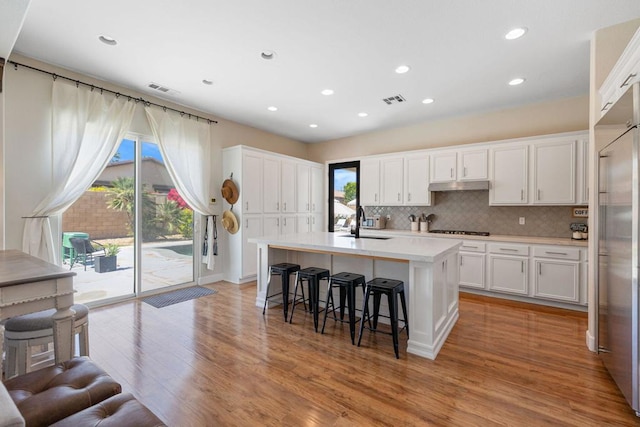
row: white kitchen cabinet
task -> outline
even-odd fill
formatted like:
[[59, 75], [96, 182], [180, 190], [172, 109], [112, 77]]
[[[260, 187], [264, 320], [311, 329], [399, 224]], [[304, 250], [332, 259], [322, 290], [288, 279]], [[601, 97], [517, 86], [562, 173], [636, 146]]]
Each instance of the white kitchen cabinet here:
[[280, 205], [282, 213], [295, 213], [297, 208], [296, 203], [296, 164], [291, 161], [281, 160], [281, 193], [280, 197], [281, 205]]
[[311, 215], [306, 214], [308, 215], [297, 215], [296, 218], [296, 229], [298, 233], [307, 233], [311, 231]]
[[581, 303], [581, 296], [580, 263], [581, 253], [580, 249], [564, 247], [547, 247], [535, 246], [533, 249], [533, 260], [534, 264], [533, 279], [533, 296], [537, 298], [542, 298], [566, 302], [577, 303]]
[[281, 224], [280, 228], [281, 234], [285, 235], [286, 234], [292, 234], [296, 233], [296, 216], [294, 215], [283, 215], [281, 218]]
[[490, 167], [490, 175], [491, 185], [489, 193], [490, 205], [516, 205], [528, 203], [528, 146], [524, 145], [512, 146], [507, 145], [503, 146], [495, 146], [490, 149], [491, 160]]
[[571, 205], [576, 203], [576, 139], [564, 140], [566, 141], [532, 143], [533, 157], [533, 186], [532, 203], [548, 205]]
[[528, 295], [528, 274], [529, 248], [527, 245], [505, 244], [495, 244], [493, 243], [489, 245], [488, 265], [488, 289], [495, 292], [500, 292], [523, 295]]
[[323, 214], [316, 214], [318, 213], [310, 215], [311, 221], [311, 230], [312, 232], [321, 231], [326, 231], [323, 224]]
[[239, 225], [242, 230], [242, 277], [238, 278], [241, 280], [245, 278], [252, 277], [257, 274], [257, 251], [256, 244], [247, 242], [249, 238], [263, 236], [262, 221], [262, 215], [244, 215], [244, 217]]
[[413, 156], [406, 156], [404, 160], [404, 190], [405, 188], [404, 204], [414, 206], [431, 206], [431, 192], [428, 191], [429, 179], [429, 156], [425, 155], [415, 155]]
[[478, 150], [463, 150], [458, 153], [459, 164], [457, 170], [457, 181], [482, 180], [488, 180], [488, 170], [487, 149], [480, 149]]
[[[263, 205], [261, 212], [268, 213], [280, 213], [280, 193], [281, 171], [281, 164], [279, 158], [268, 156], [264, 156], [263, 161], [263, 174], [261, 182], [262, 183]], [[258, 183], [261, 181], [255, 181]]]
[[[236, 179], [241, 178], [241, 185], [239, 189], [242, 205], [242, 211], [245, 213], [258, 213], [262, 212], [262, 187], [254, 184], [262, 181], [263, 171], [263, 160], [261, 155], [250, 153], [242, 153], [242, 165], [241, 170], [235, 170], [236, 175]], [[237, 176], [239, 174], [243, 175], [240, 177]]]
[[360, 199], [361, 197], [360, 205], [365, 206], [376, 206], [380, 204], [380, 162], [378, 158], [373, 159], [363, 159], [360, 163]]
[[381, 205], [385, 206], [400, 205], [404, 205], [404, 159], [401, 157], [397, 157], [393, 158], [384, 158], [380, 160], [380, 193]]
[[311, 169], [309, 165], [305, 164], [296, 164], [296, 190], [297, 213], [309, 213], [311, 210]]
[[438, 152], [431, 154], [430, 182], [434, 183], [455, 181], [457, 176], [457, 152], [453, 151], [448, 151], [446, 152]]
[[276, 236], [280, 234], [280, 215], [263, 215], [263, 231], [264, 235], [269, 235]]
[[486, 248], [486, 244], [482, 242], [472, 241], [464, 241], [459, 250], [459, 286], [467, 288], [485, 289], [485, 269], [486, 257], [485, 252]]
[[310, 210], [312, 214], [317, 214], [323, 212], [325, 208], [326, 203], [323, 198], [324, 184], [325, 180], [324, 179], [323, 168], [321, 167], [312, 166], [310, 169], [311, 180], [310, 181], [310, 199], [311, 205]]
[[576, 203], [579, 205], [588, 205], [589, 199], [589, 144], [588, 135], [586, 135], [582, 138], [579, 138], [578, 143], [577, 160], [578, 158], [577, 167], [577, 176], [578, 180], [577, 185], [577, 198]]
[[601, 115], [604, 115], [613, 104], [624, 94], [627, 89], [635, 83], [640, 81], [640, 29], [638, 29], [620, 56], [616, 63], [603, 83], [599, 90], [601, 101]]

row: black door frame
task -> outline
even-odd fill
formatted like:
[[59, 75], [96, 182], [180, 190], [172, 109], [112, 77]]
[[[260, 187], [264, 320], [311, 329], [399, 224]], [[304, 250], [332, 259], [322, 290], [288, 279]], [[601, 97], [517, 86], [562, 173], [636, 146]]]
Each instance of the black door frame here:
[[329, 170], [328, 201], [328, 232], [334, 232], [334, 201], [334, 174], [336, 169], [344, 169], [355, 168], [356, 172], [356, 212], [360, 205], [360, 161], [348, 161], [350, 162], [333, 163], [329, 165]]

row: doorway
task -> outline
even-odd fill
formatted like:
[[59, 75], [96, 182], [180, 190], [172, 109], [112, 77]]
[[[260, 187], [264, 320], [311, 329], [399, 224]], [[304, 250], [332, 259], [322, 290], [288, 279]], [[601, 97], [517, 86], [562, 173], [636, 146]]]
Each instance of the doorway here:
[[354, 224], [356, 212], [359, 207], [360, 183], [360, 161], [352, 161], [339, 163], [329, 164], [329, 194], [334, 196], [329, 198], [328, 215], [328, 232], [348, 231], [351, 229], [351, 225]]

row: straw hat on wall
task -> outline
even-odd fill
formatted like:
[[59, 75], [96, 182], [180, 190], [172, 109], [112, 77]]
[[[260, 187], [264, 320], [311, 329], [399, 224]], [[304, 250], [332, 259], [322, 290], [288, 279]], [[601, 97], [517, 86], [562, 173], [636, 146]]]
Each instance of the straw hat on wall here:
[[228, 203], [232, 205], [237, 202], [239, 196], [239, 192], [234, 182], [230, 179], [226, 179], [222, 184], [221, 193], [223, 197]]
[[234, 234], [238, 231], [239, 227], [237, 219], [235, 215], [232, 211], [226, 210], [223, 214], [221, 222], [224, 229], [228, 231], [230, 234]]

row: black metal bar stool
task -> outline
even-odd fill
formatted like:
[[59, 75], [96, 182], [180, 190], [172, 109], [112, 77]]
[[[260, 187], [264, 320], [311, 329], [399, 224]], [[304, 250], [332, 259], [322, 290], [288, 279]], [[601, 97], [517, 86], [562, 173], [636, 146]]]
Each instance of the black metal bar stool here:
[[303, 285], [303, 281], [307, 281], [309, 292], [309, 302], [310, 308], [313, 314], [315, 332], [319, 331], [318, 330], [319, 295], [319, 281], [324, 279], [329, 281], [330, 274], [329, 270], [316, 267], [307, 267], [296, 272], [296, 283], [294, 293], [294, 303], [292, 307], [289, 323], [292, 323], [293, 314], [296, 304], [297, 292], [299, 285]]
[[[409, 329], [407, 317], [407, 311], [404, 290], [404, 285], [402, 281], [382, 278], [376, 278], [366, 283], [363, 305], [363, 317], [360, 324], [358, 345], [360, 347], [365, 321], [368, 321], [370, 325], [367, 329], [376, 332], [379, 314], [380, 302], [382, 294], [386, 294], [388, 298], [389, 312], [394, 348], [396, 358], [399, 359], [398, 340], [398, 336], [402, 329], [406, 329], [407, 335], [409, 337]], [[397, 296], [399, 295], [404, 315], [403, 320], [404, 326], [399, 332], [398, 327], [398, 309]], [[371, 327], [371, 315], [369, 311], [368, 304], [369, 296], [373, 293], [374, 298], [373, 327]]]
[[[287, 319], [289, 300], [289, 281], [290, 275], [300, 270], [300, 265], [289, 263], [280, 263], [269, 266], [269, 271], [264, 305], [263, 308], [263, 316], [265, 313], [266, 307], [268, 300], [279, 295], [282, 295], [282, 300], [284, 317], [285, 323]], [[277, 275], [281, 277], [281, 281], [282, 291], [273, 295], [269, 295], [271, 280], [273, 275]]]
[[[334, 321], [339, 321], [344, 322], [344, 307], [346, 298], [348, 309], [348, 320], [350, 328], [351, 341], [355, 346], [355, 326], [356, 322], [355, 315], [355, 290], [357, 286], [362, 286], [363, 292], [366, 284], [365, 277], [359, 274], [343, 272], [331, 276], [328, 285], [327, 301], [326, 305], [321, 333], [324, 333], [328, 313], [331, 305], [331, 312], [333, 313]], [[340, 295], [340, 318], [337, 320], [335, 312], [336, 308], [334, 303], [333, 292], [333, 287], [339, 287]]]

